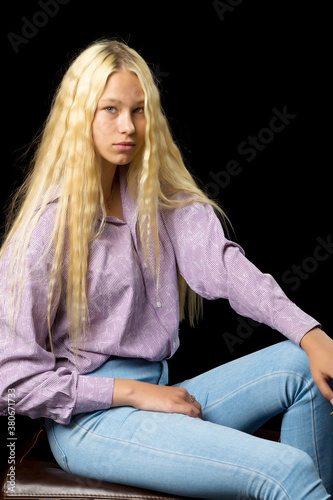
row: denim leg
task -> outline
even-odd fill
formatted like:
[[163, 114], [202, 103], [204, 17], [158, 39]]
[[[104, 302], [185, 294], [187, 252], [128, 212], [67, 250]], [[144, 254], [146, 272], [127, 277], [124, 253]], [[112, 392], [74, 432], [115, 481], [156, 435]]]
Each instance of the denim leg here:
[[216, 423], [247, 432], [252, 433], [273, 416], [284, 412], [281, 431], [281, 442], [306, 452], [312, 459], [328, 491], [333, 495], [333, 425], [332, 406], [322, 395], [312, 379], [307, 356], [303, 350], [288, 340], [221, 366], [192, 379], [176, 385], [184, 386], [202, 405], [204, 419]]
[[[260, 383], [256, 390], [251, 390], [250, 380], [263, 380], [265, 376], [254, 376], [245, 357], [237, 369], [238, 379], [231, 388], [235, 365], [231, 362], [221, 378], [222, 367], [179, 385], [186, 386], [204, 406], [205, 420], [195, 419], [183, 415], [141, 411], [127, 407], [118, 408], [76, 416], [68, 426], [47, 422], [48, 433], [52, 451], [62, 467], [74, 473], [96, 480], [103, 480], [158, 490], [189, 497], [245, 500], [250, 498], [273, 500], [323, 500], [329, 498], [319, 477], [313, 461], [307, 453], [291, 446], [259, 439], [237, 429], [242, 427], [248, 432], [274, 414], [275, 405], [267, 400], [268, 410], [263, 404], [264, 399]], [[143, 379], [155, 383], [166, 383], [165, 370], [159, 370], [156, 364], [137, 363], [133, 373], [131, 361], [125, 360], [118, 371], [123, 379], [126, 372], [129, 378]], [[250, 398], [245, 387], [238, 398], [232, 396], [240, 385], [241, 379], [252, 394]], [[274, 371], [268, 361], [270, 356], [266, 354], [267, 363], [262, 360], [267, 374]], [[273, 378], [265, 390], [283, 384]], [[256, 417], [255, 423], [250, 422], [259, 413], [266, 416]], [[150, 368], [154, 375], [150, 380], [148, 375]], [[257, 365], [251, 361], [252, 368], [256, 371]], [[233, 416], [243, 417], [234, 422]], [[108, 365], [102, 370], [105, 377]], [[280, 356], [276, 345], [276, 358]]]
[[103, 418], [87, 419], [84, 424], [73, 423], [67, 426], [51, 423], [49, 430], [51, 448], [56, 439], [56, 455], [66, 460], [66, 469], [83, 477], [157, 490], [179, 495], [202, 498], [227, 499], [304, 500], [323, 500], [328, 498], [311, 459], [306, 453], [283, 444], [263, 440], [231, 428], [181, 415], [141, 411], [124, 408], [115, 411], [121, 415], [114, 426], [113, 410], [104, 412]]

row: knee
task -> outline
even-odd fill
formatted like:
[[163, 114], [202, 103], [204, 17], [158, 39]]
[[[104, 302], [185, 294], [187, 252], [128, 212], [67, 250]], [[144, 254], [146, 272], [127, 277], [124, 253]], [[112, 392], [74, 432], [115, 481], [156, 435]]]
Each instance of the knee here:
[[290, 341], [280, 343], [280, 348], [279, 359], [281, 368], [291, 372], [291, 373], [295, 373], [307, 379], [312, 379], [309, 363], [308, 357], [305, 351], [299, 346], [295, 344]]
[[312, 471], [315, 467], [313, 461], [309, 455], [304, 451], [293, 447], [288, 445], [281, 444], [282, 451], [275, 459], [277, 463], [281, 465], [285, 472], [292, 474], [299, 473], [302, 471], [305, 475]]
[[282, 445], [283, 448], [281, 453], [275, 457], [272, 463], [272, 471], [273, 469], [272, 479], [275, 484], [276, 496], [273, 495], [274, 498], [286, 498], [284, 495], [287, 495], [287, 498], [297, 499], [307, 498], [316, 487], [321, 487], [321, 481], [316, 470], [314, 463], [310, 456], [303, 451], [286, 445]]
[[308, 356], [302, 348], [289, 341], [280, 343], [277, 354], [278, 371], [283, 374], [285, 396], [286, 398], [286, 408], [292, 405], [297, 399], [306, 395], [313, 397], [320, 393], [318, 388], [314, 382], [310, 368]]

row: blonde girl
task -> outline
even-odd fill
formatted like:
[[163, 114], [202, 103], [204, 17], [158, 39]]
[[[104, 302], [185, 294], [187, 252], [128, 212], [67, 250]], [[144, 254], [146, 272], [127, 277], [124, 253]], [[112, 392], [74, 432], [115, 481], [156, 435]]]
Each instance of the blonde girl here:
[[[1, 411], [5, 414], [5, 395], [10, 387], [16, 387], [16, 411], [34, 418], [45, 417], [50, 446], [60, 465], [68, 471], [98, 479], [146, 487], [186, 496], [209, 498], [235, 498], [245, 494], [252, 498], [328, 498], [332, 492], [333, 446], [326, 448], [333, 435], [329, 400], [333, 401], [333, 342], [321, 329], [319, 324], [289, 300], [272, 277], [261, 273], [245, 256], [243, 250], [225, 236], [221, 223], [226, 219], [223, 211], [200, 190], [182, 160], [160, 105], [159, 93], [147, 64], [136, 51], [117, 41], [101, 40], [84, 49], [70, 65], [55, 96], [51, 111], [39, 140], [30, 174], [15, 198], [8, 233], [1, 250], [0, 330], [4, 347], [1, 353]], [[171, 387], [168, 383], [167, 361], [179, 347], [178, 326], [186, 311], [192, 324], [200, 313], [202, 299], [226, 298], [236, 312], [270, 325], [290, 340]], [[251, 435], [267, 419], [286, 410], [282, 428], [282, 444], [263, 442]], [[282, 461], [288, 450], [288, 461], [278, 468]], [[290, 469], [299, 479], [298, 483], [290, 476]]]

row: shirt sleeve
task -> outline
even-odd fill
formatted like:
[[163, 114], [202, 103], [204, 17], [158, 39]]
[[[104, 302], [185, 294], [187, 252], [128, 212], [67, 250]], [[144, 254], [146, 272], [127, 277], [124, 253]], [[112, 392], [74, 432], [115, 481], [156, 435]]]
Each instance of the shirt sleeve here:
[[319, 325], [316, 320], [304, 312], [288, 298], [276, 281], [270, 274], [264, 274], [252, 263], [245, 256], [244, 250], [237, 244], [226, 238], [221, 224], [212, 207], [207, 204], [196, 202], [181, 208], [165, 211], [163, 215], [164, 223], [174, 249], [179, 271], [191, 288], [200, 295], [207, 299], [226, 298], [234, 310], [239, 314], [265, 324], [277, 330], [298, 345], [304, 335], [312, 328]]
[[7, 415], [8, 398], [15, 401], [15, 412], [34, 418], [47, 417], [63, 424], [69, 423], [72, 415], [81, 412], [108, 409], [112, 405], [113, 378], [87, 376], [65, 366], [58, 366], [55, 357], [49, 348], [47, 320], [47, 308], [49, 259], [41, 256], [38, 245], [33, 245], [28, 248], [25, 263], [23, 293], [15, 306], [19, 309], [14, 333], [9, 327], [8, 312], [11, 307], [10, 276], [10, 248], [9, 246], [0, 262], [0, 328], [1, 341], [0, 360], [0, 414]]

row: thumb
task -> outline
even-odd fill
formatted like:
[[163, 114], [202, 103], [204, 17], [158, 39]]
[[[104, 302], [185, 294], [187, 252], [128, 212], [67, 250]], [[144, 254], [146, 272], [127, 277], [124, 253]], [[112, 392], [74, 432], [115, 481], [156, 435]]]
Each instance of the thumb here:
[[333, 405], [333, 390], [330, 385], [333, 385], [333, 380], [326, 376], [323, 375], [315, 381], [320, 391], [325, 398], [329, 400], [332, 405]]

